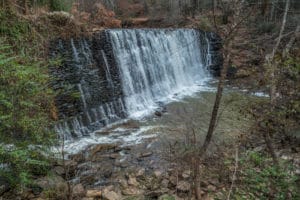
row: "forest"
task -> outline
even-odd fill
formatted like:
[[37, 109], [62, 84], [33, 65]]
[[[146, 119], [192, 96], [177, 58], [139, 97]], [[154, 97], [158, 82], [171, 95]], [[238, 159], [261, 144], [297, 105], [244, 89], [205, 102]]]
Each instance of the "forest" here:
[[0, 200], [170, 200], [300, 200], [300, 0], [0, 0]]

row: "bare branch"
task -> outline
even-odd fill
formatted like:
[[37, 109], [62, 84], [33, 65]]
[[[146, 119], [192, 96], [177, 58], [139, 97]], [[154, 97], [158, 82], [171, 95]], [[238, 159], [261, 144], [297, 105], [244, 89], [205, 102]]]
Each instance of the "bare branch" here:
[[238, 155], [238, 147], [236, 147], [235, 160], [235, 166], [234, 173], [233, 173], [231, 186], [227, 197], [227, 200], [230, 200], [230, 197], [233, 189], [234, 183], [236, 179], [236, 175], [238, 167], [239, 156]]

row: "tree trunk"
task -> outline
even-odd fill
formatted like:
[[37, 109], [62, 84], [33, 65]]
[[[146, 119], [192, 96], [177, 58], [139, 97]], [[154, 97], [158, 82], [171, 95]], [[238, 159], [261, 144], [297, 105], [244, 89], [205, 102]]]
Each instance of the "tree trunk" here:
[[[289, 9], [290, 1], [291, 0], [287, 0], [286, 3], [285, 10], [279, 35], [278, 39], [275, 45], [271, 54], [266, 56], [267, 68], [270, 72], [269, 79], [270, 77], [270, 96], [271, 112], [273, 112], [275, 108], [276, 105], [277, 95], [276, 96], [277, 91], [276, 86], [277, 88], [277, 82], [276, 73], [278, 69], [277, 63], [274, 60], [275, 55], [278, 50], [283, 34], [285, 28], [287, 15]], [[278, 160], [276, 155], [272, 144], [272, 140], [269, 134], [268, 130], [265, 130], [263, 134], [268, 150], [273, 159], [274, 164], [278, 165]]]
[[268, 131], [264, 131], [264, 138], [269, 152], [272, 158], [275, 165], [278, 166], [279, 166], [279, 163], [274, 149], [270, 135]]
[[227, 45], [223, 46], [224, 50], [223, 55], [225, 59], [224, 61], [223, 68], [221, 72], [221, 75], [219, 80], [217, 92], [210, 121], [209, 126], [209, 127], [204, 143], [200, 150], [200, 156], [204, 154], [205, 154], [206, 151], [211, 141], [215, 128], [217, 120], [218, 114], [219, 109], [222, 97], [224, 86], [225, 81], [227, 72], [230, 64], [231, 55], [230, 50], [232, 47], [232, 40], [229, 40]]

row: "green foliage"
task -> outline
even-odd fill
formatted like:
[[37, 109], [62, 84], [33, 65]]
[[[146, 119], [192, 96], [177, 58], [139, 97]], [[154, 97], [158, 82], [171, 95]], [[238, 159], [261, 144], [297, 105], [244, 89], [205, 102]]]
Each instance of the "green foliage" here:
[[241, 174], [238, 175], [240, 179], [239, 184], [234, 194], [233, 199], [259, 199], [263, 200], [272, 199], [279, 200], [292, 199], [296, 199], [300, 198], [297, 183], [298, 178], [293, 173], [293, 168], [290, 164], [282, 162], [280, 168], [276, 166], [272, 165], [271, 159], [261, 153], [255, 152], [250, 152], [249, 154], [243, 157], [240, 161], [241, 170]]
[[1, 143], [0, 152], [0, 163], [8, 165], [6, 168], [0, 168], [0, 176], [4, 176], [11, 180], [11, 183], [18, 186], [23, 186], [29, 184], [32, 177], [36, 174], [40, 174], [44, 172], [48, 165], [45, 158], [47, 151], [47, 147], [53, 144], [54, 138], [54, 133], [50, 131], [51, 123], [48, 106], [52, 100], [53, 94], [51, 90], [47, 88], [48, 77], [46, 69], [39, 63], [26, 63], [28, 59], [20, 56], [15, 58], [12, 54], [11, 46], [6, 46], [0, 41], [0, 95], [0, 139]]
[[0, 9], [0, 36], [4, 36], [15, 42], [16, 42], [16, 45], [19, 41], [23, 41], [24, 43], [24, 36], [30, 34], [30, 26], [28, 22], [17, 17], [12, 11]]

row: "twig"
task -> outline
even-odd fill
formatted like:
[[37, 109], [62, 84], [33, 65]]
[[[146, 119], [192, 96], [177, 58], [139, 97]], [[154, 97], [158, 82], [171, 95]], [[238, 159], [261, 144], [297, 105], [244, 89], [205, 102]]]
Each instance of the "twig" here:
[[236, 147], [235, 160], [235, 166], [234, 173], [233, 173], [231, 186], [227, 197], [227, 200], [229, 200], [233, 189], [234, 183], [236, 179], [236, 175], [238, 166], [238, 159], [239, 161], [238, 152], [238, 147]]
[[275, 40], [275, 41], [279, 41], [278, 40], [290, 35], [291, 34], [292, 34], [296, 31], [293, 31], [289, 32], [285, 34], [282, 35], [280, 39], [278, 36]]

